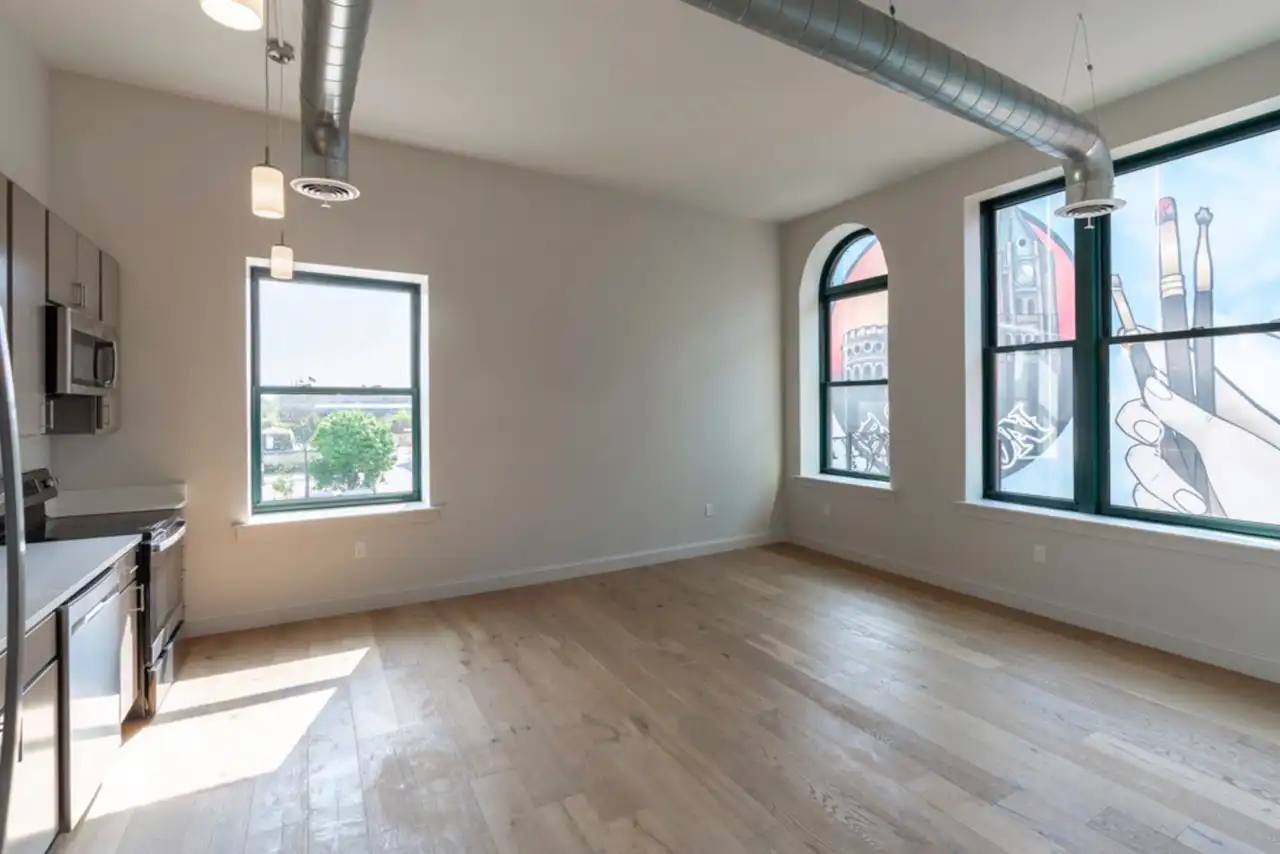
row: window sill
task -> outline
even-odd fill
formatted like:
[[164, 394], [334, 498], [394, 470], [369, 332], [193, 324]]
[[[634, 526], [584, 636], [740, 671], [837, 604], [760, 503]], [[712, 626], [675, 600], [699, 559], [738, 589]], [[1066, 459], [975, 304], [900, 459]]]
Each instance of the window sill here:
[[255, 515], [246, 521], [232, 525], [238, 540], [250, 540], [283, 533], [312, 535], [355, 526], [366, 527], [371, 524], [390, 526], [422, 525], [433, 521], [440, 515], [441, 507], [421, 502], [403, 503], [293, 511]]
[[817, 484], [831, 484], [850, 487], [863, 491], [866, 496], [880, 500], [896, 501], [898, 493], [894, 490], [890, 482], [822, 474], [814, 475], [797, 475], [792, 477], [797, 482]]
[[1219, 560], [1224, 558], [1271, 568], [1280, 567], [1280, 541], [1246, 535], [1170, 525], [1106, 516], [1100, 516], [985, 499], [956, 502], [957, 511], [964, 515], [997, 523], [1024, 521], [1072, 535], [1090, 537], [1184, 554], [1191, 553]]

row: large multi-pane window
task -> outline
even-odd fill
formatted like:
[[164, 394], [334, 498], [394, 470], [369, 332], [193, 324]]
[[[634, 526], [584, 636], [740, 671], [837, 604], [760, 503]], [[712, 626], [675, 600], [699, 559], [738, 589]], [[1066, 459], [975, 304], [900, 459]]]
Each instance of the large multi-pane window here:
[[985, 296], [985, 489], [986, 497], [1096, 513], [1280, 537], [1280, 248], [1276, 242], [1280, 229], [1280, 120], [1278, 114], [1117, 162], [1116, 194], [1128, 204], [1111, 217], [1090, 222], [1056, 219], [1051, 212], [1062, 203], [1061, 181], [990, 202], [983, 209]]
[[821, 349], [820, 360], [822, 429], [821, 444], [823, 473], [888, 481], [890, 474], [890, 455], [887, 270], [883, 250], [877, 237], [868, 230], [857, 231], [838, 244], [824, 267], [820, 296]]
[[264, 268], [251, 270], [251, 441], [253, 449], [251, 495], [254, 512], [420, 500], [421, 494], [421, 333], [420, 294], [418, 285], [298, 272], [291, 281], [274, 280]]

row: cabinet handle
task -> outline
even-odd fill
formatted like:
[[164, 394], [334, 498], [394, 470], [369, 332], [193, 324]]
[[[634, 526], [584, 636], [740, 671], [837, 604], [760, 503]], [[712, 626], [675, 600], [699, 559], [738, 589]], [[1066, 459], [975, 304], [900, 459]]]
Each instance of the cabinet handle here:
[[46, 431], [51, 432], [54, 430], [55, 422], [55, 404], [53, 398], [46, 398], [45, 405], [45, 425]]
[[70, 633], [74, 633], [90, 624], [119, 594], [118, 592], [113, 592], [97, 604], [83, 617], [72, 626]]

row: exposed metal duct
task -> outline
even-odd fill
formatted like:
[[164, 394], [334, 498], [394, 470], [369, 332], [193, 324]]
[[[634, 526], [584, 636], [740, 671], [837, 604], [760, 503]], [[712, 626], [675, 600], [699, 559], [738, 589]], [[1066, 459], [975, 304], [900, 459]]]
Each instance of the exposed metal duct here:
[[682, 0], [688, 4], [713, 13], [883, 85], [1026, 144], [1063, 161], [1066, 178], [1066, 204], [1056, 212], [1062, 216], [1081, 218], [1107, 215], [1125, 204], [1114, 196], [1114, 165], [1107, 145], [1097, 127], [1067, 107], [857, 0]]
[[347, 201], [358, 197], [359, 190], [348, 181], [348, 156], [350, 115], [354, 102], [356, 85], [374, 0], [304, 0], [300, 91], [302, 152], [300, 174], [290, 185], [301, 194], [327, 202]]

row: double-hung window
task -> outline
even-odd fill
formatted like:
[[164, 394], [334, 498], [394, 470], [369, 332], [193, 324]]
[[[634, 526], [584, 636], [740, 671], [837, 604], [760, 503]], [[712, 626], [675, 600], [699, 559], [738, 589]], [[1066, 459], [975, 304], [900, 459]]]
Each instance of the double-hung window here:
[[1116, 194], [1128, 204], [1108, 219], [1072, 222], [1052, 216], [1063, 199], [1061, 181], [989, 202], [983, 208], [984, 290], [984, 479], [987, 498], [1280, 538], [1280, 243], [1276, 199], [1280, 193], [1280, 116], [1268, 116], [1117, 162]]
[[889, 481], [890, 473], [889, 382], [888, 343], [888, 276], [883, 250], [877, 237], [867, 229], [856, 231], [839, 243], [824, 266], [819, 296], [820, 310], [820, 353], [821, 471], [826, 474]]
[[417, 284], [298, 272], [292, 281], [274, 280], [264, 268], [251, 269], [251, 499], [254, 513], [420, 500], [422, 495], [421, 297]]

